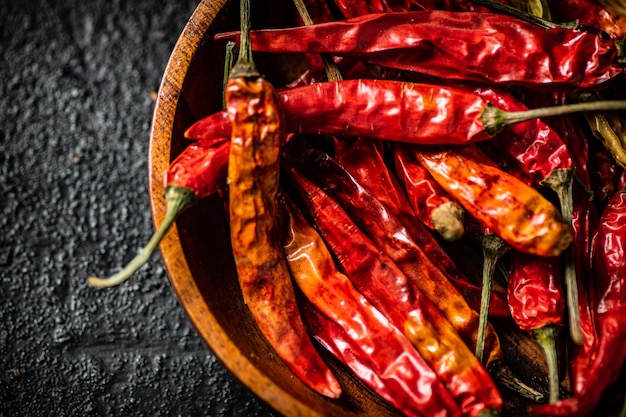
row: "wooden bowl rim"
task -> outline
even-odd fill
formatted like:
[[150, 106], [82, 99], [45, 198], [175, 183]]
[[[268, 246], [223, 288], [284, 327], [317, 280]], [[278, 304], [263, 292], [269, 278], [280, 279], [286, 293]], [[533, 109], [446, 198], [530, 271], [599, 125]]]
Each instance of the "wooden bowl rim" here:
[[[174, 224], [160, 244], [161, 255], [171, 284], [187, 315], [200, 336], [219, 361], [240, 381], [258, 397], [281, 414], [293, 416], [309, 415], [322, 417], [319, 413], [286, 392], [260, 371], [241, 351], [231, 340], [225, 330], [216, 319], [203, 298], [186, 261], [177, 228]], [[226, 4], [226, 0], [201, 0], [182, 32], [168, 61], [160, 87], [155, 106], [150, 134], [149, 157], [149, 190], [151, 209], [155, 227], [159, 226], [165, 218], [166, 204], [163, 196], [164, 188], [163, 179], [170, 162], [171, 139], [176, 111], [186, 75], [200, 45], [220, 9]]]

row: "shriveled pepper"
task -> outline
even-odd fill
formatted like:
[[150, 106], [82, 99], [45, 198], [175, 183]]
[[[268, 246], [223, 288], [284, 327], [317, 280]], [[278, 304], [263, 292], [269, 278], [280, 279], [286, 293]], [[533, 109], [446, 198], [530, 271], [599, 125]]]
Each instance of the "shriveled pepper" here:
[[[415, 11], [403, 13], [376, 13], [345, 20], [304, 27], [252, 31], [253, 50], [280, 53], [299, 53], [308, 52], [357, 57], [374, 64], [399, 69], [413, 71], [445, 79], [455, 79], [495, 84], [518, 85], [533, 88], [547, 88], [554, 90], [588, 88], [598, 87], [624, 72], [617, 60], [618, 51], [613, 40], [604, 39], [596, 34], [562, 27], [546, 29], [503, 14], [472, 12], [428, 11]], [[234, 39], [236, 33], [217, 35], [219, 39]]]
[[229, 210], [231, 244], [240, 286], [244, 300], [260, 330], [274, 350], [291, 371], [302, 381], [320, 394], [334, 398], [340, 395], [341, 387], [315, 349], [304, 327], [298, 308], [290, 275], [284, 256], [277, 226], [278, 204], [277, 196], [279, 184], [281, 144], [284, 118], [273, 86], [260, 76], [253, 62], [248, 42], [249, 24], [249, 0], [242, 0], [241, 10], [242, 40], [238, 59], [230, 74], [225, 91], [227, 110], [232, 123], [232, 131], [228, 164]]
[[422, 222], [442, 236], [446, 241], [454, 241], [460, 239], [463, 235], [464, 230], [463, 223], [464, 211], [432, 177], [428, 171], [417, 161], [406, 145], [399, 144], [393, 148], [396, 172], [406, 192], [413, 209]]
[[[464, 144], [489, 139], [504, 127], [540, 117], [545, 117], [581, 111], [603, 110], [616, 110], [626, 108], [626, 101], [612, 100], [579, 103], [517, 112], [505, 112], [473, 93], [443, 86], [384, 80], [359, 79], [320, 83], [280, 91], [279, 96], [286, 119], [286, 132], [297, 133], [324, 134], [333, 136], [368, 137], [420, 144]], [[231, 128], [226, 112], [218, 112], [197, 121], [186, 131], [185, 136], [191, 139], [211, 138], [229, 136]]]
[[[346, 212], [330, 197], [291, 168], [290, 174], [318, 229], [348, 277], [362, 294], [394, 324], [416, 338], [423, 336], [429, 338], [433, 331], [444, 346], [455, 349], [453, 354], [447, 356], [432, 352], [427, 344], [415, 344], [419, 352], [431, 359], [431, 365], [459, 403], [464, 413], [475, 416], [492, 409], [498, 410], [501, 406], [501, 399], [491, 379], [456, 332], [455, 327], [459, 326], [464, 319], [458, 315], [448, 321], [422, 290], [418, 286], [415, 277], [406, 276], [391, 257], [377, 249], [376, 245], [364, 235], [352, 221]], [[408, 314], [425, 315], [433, 327], [426, 328], [419, 320], [415, 321], [417, 327], [413, 328]], [[461, 378], [469, 378], [464, 383], [460, 383]], [[453, 369], [466, 371], [457, 374]], [[455, 301], [455, 306], [464, 300]], [[422, 280], [428, 280], [427, 276], [422, 276]]]
[[146, 246], [122, 270], [108, 278], [89, 277], [88, 282], [91, 287], [110, 287], [121, 284], [128, 279], [148, 260], [178, 216], [198, 200], [214, 193], [225, 183], [229, 150], [230, 146], [228, 139], [224, 138], [213, 138], [195, 142], [190, 145], [170, 164], [164, 178], [165, 190], [165, 198], [167, 206], [165, 218], [155, 232]]
[[448, 390], [433, 370], [418, 353], [405, 336], [369, 302], [360, 294], [346, 276], [337, 270], [331, 255], [320, 235], [306, 220], [295, 205], [285, 195], [281, 205], [284, 228], [283, 245], [288, 265], [295, 282], [310, 303], [303, 311], [315, 338], [376, 392], [408, 416], [439, 415], [453, 416], [460, 415], [460, 410]]
[[621, 191], [611, 198], [600, 219], [597, 234], [594, 238], [593, 270], [599, 296], [598, 301], [595, 306], [595, 322], [598, 328], [598, 344], [590, 361], [585, 383], [574, 396], [553, 405], [536, 407], [532, 410], [539, 415], [562, 416], [584, 416], [591, 415], [599, 404], [603, 393], [618, 380], [626, 359], [626, 329], [623, 324], [626, 320], [626, 230], [624, 220], [626, 213], [626, 191]]

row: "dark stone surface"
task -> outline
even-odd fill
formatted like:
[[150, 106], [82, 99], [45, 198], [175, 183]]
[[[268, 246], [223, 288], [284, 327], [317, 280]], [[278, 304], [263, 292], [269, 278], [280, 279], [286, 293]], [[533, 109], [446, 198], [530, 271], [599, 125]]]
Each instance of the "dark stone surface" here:
[[156, 255], [131, 281], [113, 290], [95, 290], [86, 285], [88, 274], [106, 275], [119, 269], [148, 239], [153, 230], [147, 188], [148, 137], [154, 103], [151, 97], [156, 92], [169, 55], [196, 2], [159, 0], [23, 1], [0, 0], [0, 214], [0, 416], [81, 416], [112, 415], [145, 416], [274, 416], [219, 364], [193, 330], [169, 285], [160, 257]]

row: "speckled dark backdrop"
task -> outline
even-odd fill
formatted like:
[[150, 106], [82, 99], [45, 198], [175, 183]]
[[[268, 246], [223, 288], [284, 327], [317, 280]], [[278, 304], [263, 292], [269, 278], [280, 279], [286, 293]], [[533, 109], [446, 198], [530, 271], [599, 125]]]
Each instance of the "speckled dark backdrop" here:
[[128, 283], [114, 290], [95, 290], [86, 285], [87, 274], [111, 274], [132, 257], [153, 231], [147, 188], [148, 139], [155, 94], [174, 43], [197, 3], [189, 0], [86, 0], [0, 0], [0, 417], [73, 416], [272, 416], [272, 412], [258, 401], [215, 360], [190, 326], [169, 284], [158, 254]]

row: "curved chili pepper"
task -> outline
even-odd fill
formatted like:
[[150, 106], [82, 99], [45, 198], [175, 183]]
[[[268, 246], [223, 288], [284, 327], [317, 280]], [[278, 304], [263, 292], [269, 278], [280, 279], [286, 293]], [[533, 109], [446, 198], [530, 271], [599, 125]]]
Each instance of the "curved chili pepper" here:
[[[284, 118], [273, 86], [258, 74], [244, 38], [238, 59], [229, 76], [225, 93], [227, 109], [233, 125], [230, 147], [228, 166], [230, 237], [238, 278], [244, 301], [263, 335], [289, 369], [305, 384], [321, 394], [334, 398], [340, 395], [341, 387], [315, 349], [306, 331], [299, 312], [288, 268], [282, 250], [277, 226], [278, 204], [277, 197], [279, 182], [281, 144]], [[249, 0], [242, 0], [241, 14], [242, 36], [246, 39], [249, 27]]]
[[[335, 158], [361, 185], [372, 193], [395, 217], [401, 221], [417, 244], [427, 256], [448, 278], [461, 293], [474, 310], [479, 311], [481, 304], [481, 289], [472, 283], [466, 275], [459, 269], [422, 222], [417, 220], [408, 200], [396, 178], [387, 167], [377, 141], [366, 138], [343, 138], [334, 142]], [[489, 311], [491, 315], [504, 317], [509, 315], [507, 302], [496, 294], [492, 294]]]
[[541, 415], [568, 416], [579, 416], [590, 415], [598, 405], [603, 394], [619, 377], [626, 360], [626, 329], [623, 325], [626, 319], [626, 230], [624, 220], [626, 213], [626, 191], [621, 191], [611, 198], [600, 219], [597, 234], [594, 238], [593, 273], [597, 281], [599, 299], [595, 307], [595, 319], [598, 329], [598, 344], [590, 361], [586, 380], [575, 396], [554, 405], [537, 407], [532, 410]]
[[226, 138], [216, 138], [194, 142], [190, 145], [170, 164], [164, 178], [165, 188], [164, 195], [167, 207], [165, 217], [147, 244], [122, 270], [108, 278], [88, 277], [89, 286], [98, 287], [110, 287], [121, 284], [132, 276], [140, 267], [146, 263], [178, 216], [198, 200], [214, 193], [225, 183], [230, 144]]
[[[455, 351], [446, 357], [430, 350], [430, 346], [422, 344], [415, 345], [419, 352], [431, 360], [431, 365], [461, 406], [463, 412], [475, 416], [489, 409], [501, 409], [502, 401], [492, 380], [457, 334], [457, 328], [467, 333], [465, 315], [471, 312], [453, 313], [453, 309], [463, 310], [464, 301], [460, 295], [449, 300], [450, 306], [444, 314], [428, 299], [434, 291], [424, 288], [433, 284], [424, 281], [434, 280], [434, 266], [429, 267], [430, 271], [408, 271], [406, 267], [408, 260], [404, 260], [402, 269], [386, 251], [381, 252], [375, 245], [375, 241], [369, 240], [336, 201], [299, 174], [293, 167], [290, 174], [317, 227], [349, 278], [361, 293], [397, 327], [406, 331], [415, 338], [431, 336], [433, 331], [442, 344]], [[409, 314], [425, 315], [433, 326], [428, 328], [417, 320], [409, 320]], [[501, 359], [502, 353], [497, 342], [497, 336], [492, 332], [492, 345], [500, 356], [494, 355], [494, 359]], [[454, 369], [465, 371], [457, 374]], [[469, 378], [462, 383], [462, 378]]]
[[461, 205], [478, 220], [493, 231], [511, 246], [521, 251], [542, 256], [558, 256], [572, 242], [572, 234], [570, 226], [564, 223], [558, 210], [538, 192], [512, 176], [500, 170], [475, 147], [469, 146], [461, 149], [439, 150], [421, 150], [416, 153], [418, 159], [429, 171], [442, 187], [458, 200]]
[[463, 222], [464, 210], [454, 201], [450, 197], [432, 177], [428, 171], [416, 160], [406, 145], [394, 146], [394, 156], [396, 171], [403, 184], [412, 207], [417, 216], [422, 222], [442, 236], [446, 241], [454, 241], [460, 239], [464, 233]]
[[[626, 108], [626, 101], [612, 100], [580, 103], [516, 112], [505, 112], [473, 93], [452, 88], [428, 84], [420, 84], [386, 80], [373, 80], [359, 79], [333, 82], [326, 82], [280, 91], [279, 96], [286, 119], [286, 132], [297, 133], [324, 134], [332, 136], [367, 137], [421, 144], [465, 144], [488, 139], [507, 126], [541, 117], [547, 117], [581, 111], [590, 111], [599, 109], [614, 110]], [[197, 139], [229, 136], [231, 128], [226, 112], [218, 112], [196, 122], [186, 131], [185, 136], [191, 139]]]
[[508, 298], [512, 318], [521, 329], [531, 333], [541, 346], [544, 352], [549, 371], [550, 389], [549, 403], [558, 402], [559, 392], [559, 380], [558, 363], [556, 347], [556, 326], [563, 325], [564, 309], [564, 301], [561, 280], [561, 270], [560, 258], [543, 258], [514, 251], [509, 255]]
[[[254, 50], [262, 52], [289, 53], [326, 53], [339, 56], [353, 56], [378, 65], [426, 74], [444, 79], [454, 79], [495, 84], [516, 85], [533, 88], [572, 89], [597, 87], [623, 73], [623, 69], [617, 62], [617, 50], [613, 40], [607, 40], [595, 34], [561, 27], [548, 30], [506, 15], [480, 12], [415, 11], [402, 13], [376, 13], [345, 20], [311, 26], [253, 31], [251, 35]], [[236, 40], [236, 33], [217, 34], [216, 39]]]
[[315, 338], [375, 391], [406, 415], [442, 415], [451, 416], [460, 415], [460, 410], [447, 388], [402, 333], [356, 290], [348, 278], [337, 270], [331, 255], [317, 231], [311, 227], [296, 207], [285, 197], [281, 205], [286, 231], [283, 238], [283, 245], [289, 268], [296, 283], [311, 304], [302, 310]]

